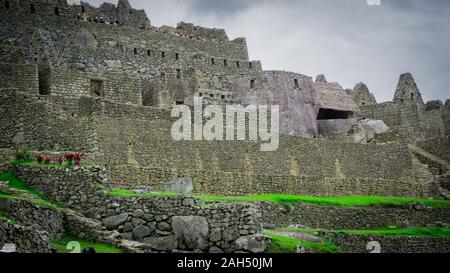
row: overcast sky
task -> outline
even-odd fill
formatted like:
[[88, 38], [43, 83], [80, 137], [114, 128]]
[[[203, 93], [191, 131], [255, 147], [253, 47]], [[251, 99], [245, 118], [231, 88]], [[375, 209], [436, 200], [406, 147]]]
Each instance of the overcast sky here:
[[[338, 82], [346, 88], [352, 88], [358, 81], [366, 83], [379, 102], [391, 101], [400, 73], [411, 72], [415, 78], [425, 100], [439, 99], [444, 100], [450, 97], [450, 0], [444, 0], [129, 0], [134, 8], [145, 9], [154, 26], [168, 25], [175, 26], [180, 20], [208, 27], [225, 28], [231, 40], [237, 37], [247, 37], [250, 58], [254, 60], [262, 60], [264, 70], [287, 70], [315, 77], [318, 74], [325, 74], [328, 80]], [[370, 6], [367, 2], [381, 1], [382, 6]], [[105, 1], [97, 0], [84, 0], [96, 5]], [[108, 0], [115, 4], [117, 0]]]

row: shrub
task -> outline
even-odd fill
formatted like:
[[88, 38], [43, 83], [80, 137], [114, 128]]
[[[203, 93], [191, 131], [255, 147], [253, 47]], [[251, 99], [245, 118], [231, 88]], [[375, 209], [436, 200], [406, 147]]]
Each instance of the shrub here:
[[58, 160], [58, 164], [61, 165], [63, 165], [65, 161], [65, 160], [63, 156], [60, 156]]
[[46, 164], [50, 164], [51, 162], [51, 158], [47, 156], [44, 156], [44, 163]]
[[81, 153], [70, 153], [72, 154], [67, 154], [63, 157], [68, 161], [68, 165], [71, 166], [73, 166], [75, 163], [78, 167], [79, 166], [81, 165], [81, 161], [83, 156]]
[[17, 150], [15, 156], [15, 157], [18, 162], [32, 162], [34, 159], [34, 155], [29, 149], [25, 148], [20, 148], [22, 149]]

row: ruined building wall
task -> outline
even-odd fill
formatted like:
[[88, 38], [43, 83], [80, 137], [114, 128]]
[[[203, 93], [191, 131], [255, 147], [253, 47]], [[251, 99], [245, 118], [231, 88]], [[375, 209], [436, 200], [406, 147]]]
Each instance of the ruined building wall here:
[[37, 67], [33, 65], [20, 65], [12, 64], [0, 63], [0, 88], [16, 88], [28, 93], [33, 93], [37, 94], [39, 89], [38, 78], [38, 74]]
[[244, 105], [280, 105], [280, 132], [284, 134], [293, 135], [304, 137], [313, 137], [318, 135], [317, 124], [317, 117], [319, 109], [319, 104], [316, 91], [313, 87], [313, 83], [312, 78], [300, 74], [278, 71], [265, 71], [257, 75], [244, 77], [237, 79], [233, 87], [234, 99]]
[[419, 128], [422, 126], [423, 120], [423, 106], [415, 103], [406, 103], [400, 104], [391, 102], [387, 102], [378, 104], [365, 106], [360, 107], [359, 117], [375, 119], [383, 120], [390, 128], [401, 126], [407, 126]]
[[425, 138], [431, 138], [438, 137], [446, 135], [445, 114], [445, 107], [441, 101], [431, 101], [426, 103], [425, 109], [424, 116]]
[[326, 140], [309, 140], [282, 136], [279, 150], [271, 153], [259, 152], [260, 145], [249, 141], [237, 142], [174, 142], [169, 132], [173, 122], [168, 111], [128, 104], [119, 104], [106, 100], [97, 100], [87, 97], [69, 99], [75, 101], [66, 105], [74, 105], [71, 111], [59, 109], [60, 101], [56, 104], [54, 96], [41, 96], [40, 100], [15, 90], [1, 93], [2, 115], [6, 119], [2, 123], [0, 148], [8, 148], [23, 145], [35, 150], [68, 151], [76, 151], [86, 153], [88, 162], [101, 165], [107, 168], [111, 183], [117, 186], [160, 185], [178, 177], [191, 177], [194, 181], [195, 192], [213, 194], [286, 193], [295, 194], [320, 195], [372, 194], [376, 195], [427, 196], [431, 193], [428, 177], [423, 177], [406, 144], [393, 143], [384, 145], [366, 145], [337, 143]]

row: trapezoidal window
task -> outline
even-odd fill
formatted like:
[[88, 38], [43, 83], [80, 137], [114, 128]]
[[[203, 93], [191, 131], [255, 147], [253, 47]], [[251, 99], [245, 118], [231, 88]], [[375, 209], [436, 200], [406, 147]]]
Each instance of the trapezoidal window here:
[[228, 66], [228, 62], [225, 58], [224, 61], [224, 66]]
[[10, 9], [10, 2], [9, 1], [5, 1], [5, 9], [8, 9], [6, 10]]
[[138, 49], [136, 48], [134, 48], [134, 54], [137, 55], [138, 53]]
[[85, 12], [85, 8], [83, 4], [81, 7], [81, 12], [84, 13]]
[[58, 16], [60, 15], [60, 12], [59, 7], [55, 7], [54, 10], [54, 14]]
[[51, 93], [50, 82], [50, 70], [49, 66], [48, 61], [44, 59], [45, 60], [38, 60], [38, 75], [39, 95], [48, 95]]
[[104, 85], [103, 81], [99, 80], [91, 79], [90, 84], [90, 89], [91, 95], [100, 97], [104, 97]]
[[182, 73], [181, 69], [176, 69], [176, 75], [177, 79], [181, 79]]
[[294, 79], [294, 86], [297, 90], [299, 87], [299, 83], [298, 79]]
[[211, 58], [211, 64], [214, 65], [215, 65], [215, 58]]
[[32, 4], [30, 4], [30, 12], [31, 14], [35, 14], [36, 13], [35, 6]]
[[238, 61], [236, 61], [236, 67], [240, 68], [238, 67], [240, 67], [240, 62]]
[[175, 59], [178, 60], [179, 60], [179, 53], [175, 53]]
[[253, 67], [253, 66], [252, 62], [249, 62], [249, 68], [252, 69]]
[[250, 80], [250, 88], [253, 89], [255, 85], [255, 79], [251, 79], [253, 80]]
[[151, 50], [147, 50], [147, 56], [151, 56]]
[[164, 58], [165, 58], [165, 52], [163, 50], [161, 53], [161, 57]]
[[331, 109], [325, 109], [321, 108], [319, 111], [319, 113], [317, 119], [320, 120], [327, 120], [344, 119], [348, 119], [352, 116], [352, 112], [340, 111], [335, 110]]

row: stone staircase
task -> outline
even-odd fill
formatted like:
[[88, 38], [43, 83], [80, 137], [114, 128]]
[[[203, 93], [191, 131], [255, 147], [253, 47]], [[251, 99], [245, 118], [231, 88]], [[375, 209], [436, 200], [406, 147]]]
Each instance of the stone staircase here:
[[150, 252], [150, 246], [145, 244], [133, 241], [123, 240], [120, 238], [120, 234], [117, 232], [107, 230], [100, 221], [94, 219], [88, 218], [79, 213], [72, 210], [67, 209], [64, 211], [65, 223], [65, 227], [66, 231], [72, 234], [82, 234], [85, 239], [87, 239], [98, 242], [105, 243], [118, 247], [127, 253], [146, 253]]
[[434, 176], [433, 189], [436, 195], [450, 200], [450, 166], [449, 162], [434, 155], [414, 144], [409, 145], [409, 147], [412, 152], [421, 163], [427, 166], [430, 171]]

